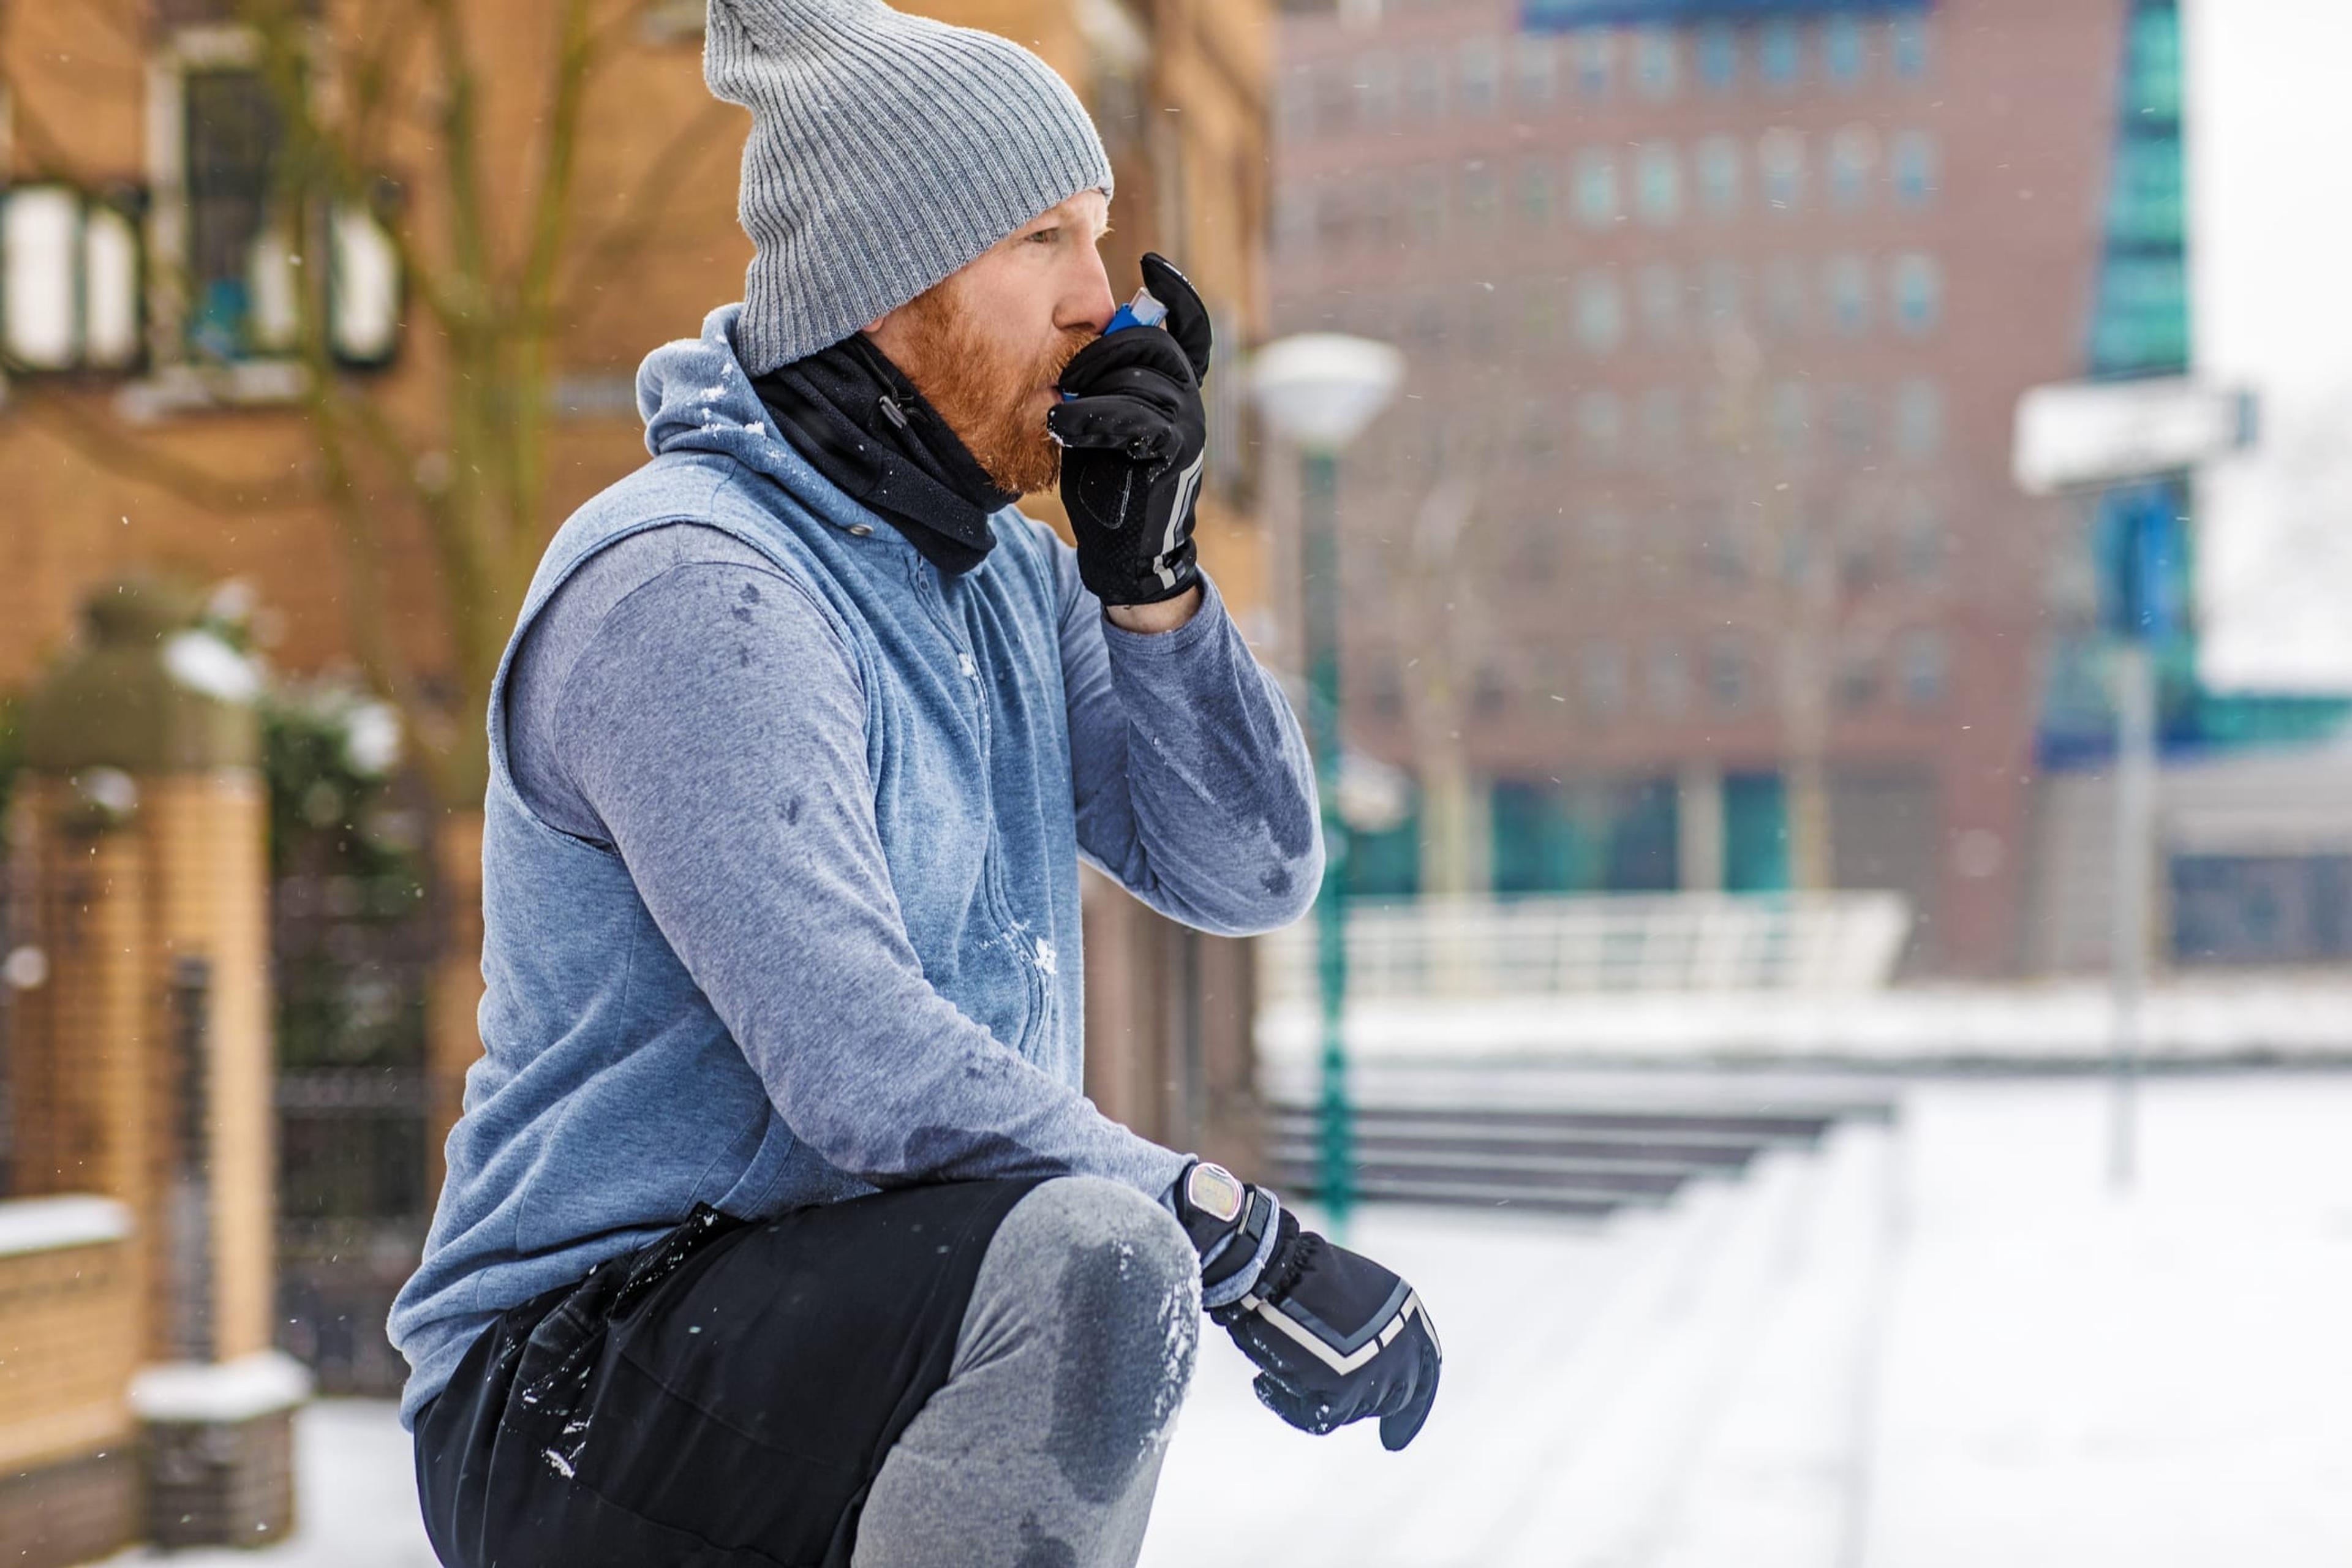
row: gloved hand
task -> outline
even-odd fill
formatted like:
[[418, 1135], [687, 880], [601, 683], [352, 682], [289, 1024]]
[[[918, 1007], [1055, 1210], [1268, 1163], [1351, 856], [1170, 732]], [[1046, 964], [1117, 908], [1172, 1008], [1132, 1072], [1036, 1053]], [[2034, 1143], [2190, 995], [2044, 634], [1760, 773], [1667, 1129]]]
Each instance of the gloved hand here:
[[1254, 1385], [1260, 1401], [1292, 1426], [1319, 1436], [1359, 1419], [1378, 1415], [1382, 1445], [1400, 1451], [1416, 1436], [1434, 1403], [1442, 1363], [1442, 1347], [1417, 1293], [1391, 1270], [1302, 1229], [1286, 1211], [1278, 1216], [1276, 1244], [1253, 1289], [1211, 1315], [1262, 1370]]
[[1157, 254], [1146, 254], [1140, 264], [1146, 286], [1169, 310], [1162, 328], [1138, 327], [1107, 334], [1080, 351], [1063, 370], [1059, 387], [1071, 396], [1049, 411], [1048, 430], [1063, 447], [1061, 496], [1073, 525], [1081, 580], [1106, 605], [1141, 605], [1172, 598], [1193, 587], [1199, 575], [1192, 536], [1195, 507], [1204, 462], [1205, 413], [1201, 390], [1211, 359], [1212, 331], [1209, 312], [1183, 274]]

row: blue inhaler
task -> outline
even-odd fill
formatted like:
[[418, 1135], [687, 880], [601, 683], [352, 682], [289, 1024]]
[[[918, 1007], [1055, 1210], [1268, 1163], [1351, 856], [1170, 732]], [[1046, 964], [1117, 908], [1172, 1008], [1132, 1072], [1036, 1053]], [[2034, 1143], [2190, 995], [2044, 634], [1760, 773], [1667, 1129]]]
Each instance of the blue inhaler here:
[[[1168, 307], [1145, 289], [1140, 289], [1130, 300], [1118, 307], [1104, 330], [1104, 336], [1132, 328], [1162, 326], [1168, 314]], [[1066, 391], [1062, 395], [1064, 402], [1074, 401], [1076, 395]]]
[[1169, 309], [1146, 289], [1142, 289], [1128, 302], [1118, 309], [1105, 328], [1105, 335], [1134, 327], [1154, 327], [1163, 324]]

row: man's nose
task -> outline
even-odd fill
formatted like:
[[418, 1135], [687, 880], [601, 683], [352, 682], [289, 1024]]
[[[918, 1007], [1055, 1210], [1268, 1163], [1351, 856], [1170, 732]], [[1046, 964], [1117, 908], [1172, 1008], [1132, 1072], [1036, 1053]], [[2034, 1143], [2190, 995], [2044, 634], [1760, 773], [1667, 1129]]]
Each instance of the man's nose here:
[[1098, 334], [1106, 328], [1117, 307], [1101, 258], [1092, 247], [1078, 247], [1073, 275], [1065, 285], [1063, 318], [1057, 324], [1068, 328], [1086, 327]]

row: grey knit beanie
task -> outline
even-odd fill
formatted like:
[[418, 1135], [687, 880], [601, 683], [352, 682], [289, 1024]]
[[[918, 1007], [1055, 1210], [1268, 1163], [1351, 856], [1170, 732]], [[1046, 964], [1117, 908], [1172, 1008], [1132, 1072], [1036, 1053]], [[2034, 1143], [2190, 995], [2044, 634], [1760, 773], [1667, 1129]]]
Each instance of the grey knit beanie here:
[[715, 95], [750, 109], [754, 119], [742, 162], [740, 217], [755, 247], [735, 345], [747, 372], [756, 376], [835, 342], [943, 279], [1041, 213], [1087, 189], [1111, 190], [1111, 165], [1090, 118], [1068, 86], [1036, 56], [1003, 37], [903, 14], [877, 0], [709, 0], [704, 74]]

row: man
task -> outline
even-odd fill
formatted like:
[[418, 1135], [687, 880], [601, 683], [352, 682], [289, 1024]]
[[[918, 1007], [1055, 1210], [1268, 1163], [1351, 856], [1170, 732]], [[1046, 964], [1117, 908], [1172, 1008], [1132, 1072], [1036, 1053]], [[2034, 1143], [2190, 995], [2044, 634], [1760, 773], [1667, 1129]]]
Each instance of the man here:
[[[1310, 1432], [1375, 1415], [1390, 1447], [1410, 1441], [1434, 1399], [1440, 1350], [1416, 1297], [1391, 1272], [1303, 1231], [1269, 1194], [1108, 1122], [1080, 1095], [1079, 854], [1170, 916], [1226, 933], [1278, 926], [1308, 906], [1322, 868], [1312, 777], [1296, 722], [1197, 567], [1190, 533], [1202, 453], [1208, 316], [1180, 273], [1153, 257], [1145, 270], [1168, 321], [1106, 334], [1113, 300], [1097, 253], [1112, 175], [1085, 110], [1043, 63], [1003, 39], [901, 16], [871, 0], [712, 0], [705, 70], [715, 91], [752, 110], [741, 216], [757, 248], [742, 301], [647, 360], [638, 384], [654, 460], [581, 510], [549, 545], [492, 695], [486, 830], [483, 1037], [424, 1262], [394, 1307], [427, 1527], [444, 1562], [467, 1568], [688, 1563], [1079, 1568], [1134, 1562], [1204, 1306], [1261, 1368], [1260, 1397]], [[1076, 551], [1011, 507], [1059, 477]]]

